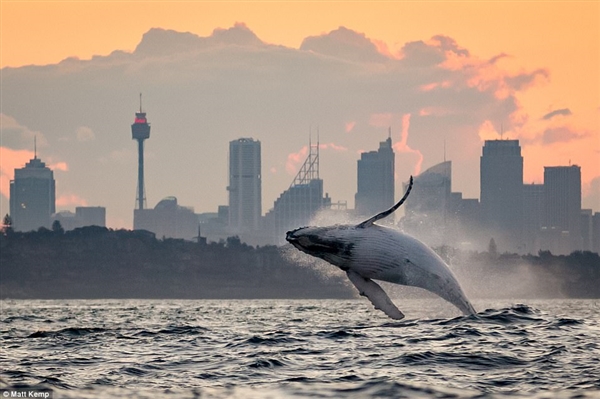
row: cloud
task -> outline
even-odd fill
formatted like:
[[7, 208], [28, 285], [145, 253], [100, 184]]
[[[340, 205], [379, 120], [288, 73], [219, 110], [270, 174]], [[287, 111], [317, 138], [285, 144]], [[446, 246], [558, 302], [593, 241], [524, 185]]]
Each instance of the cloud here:
[[489, 59], [488, 62], [490, 64], [496, 64], [500, 59], [511, 57], [507, 54], [505, 53], [501, 53]]
[[54, 163], [47, 165], [48, 167], [49, 168], [54, 171], [61, 171], [65, 172], [69, 170], [66, 162], [58, 162]]
[[[238, 24], [228, 29], [216, 29], [205, 38], [190, 33], [153, 29], [147, 32], [133, 53], [120, 51], [86, 60], [69, 59], [55, 65], [2, 69], [3, 112], [18, 129], [9, 145], [3, 117], [3, 146], [15, 149], [32, 149], [32, 132], [43, 132], [39, 139], [45, 138], [44, 160], [70, 172], [61, 174], [56, 186], [106, 207], [116, 220], [132, 220], [132, 201], [114, 193], [134, 193], [137, 173], [137, 144], [131, 140], [131, 124], [139, 105], [139, 91], [144, 91], [144, 109], [152, 126], [151, 137], [145, 141], [145, 179], [149, 204], [171, 194], [202, 212], [213, 210], [227, 201], [226, 187], [228, 142], [239, 137], [240, 132], [252, 132], [262, 142], [262, 163], [278, 169], [263, 185], [264, 203], [277, 199], [307, 157], [306, 126], [320, 125], [328, 160], [321, 165], [320, 175], [334, 200], [350, 200], [355, 197], [356, 181], [356, 151], [361, 148], [372, 149], [387, 136], [387, 129], [402, 125], [402, 134], [396, 146], [398, 174], [442, 161], [443, 139], [447, 139], [449, 154], [453, 155], [456, 188], [477, 193], [481, 127], [504, 121], [506, 130], [528, 129], [529, 125], [518, 95], [548, 75], [541, 69], [513, 74], [499, 67], [503, 63], [480, 59], [451, 38], [442, 36], [406, 43], [397, 57], [389, 56], [380, 42], [345, 27], [304, 40], [301, 50], [262, 42], [246, 25]], [[70, 141], [59, 141], [67, 133], [71, 134]], [[84, 146], [75, 139], [94, 144]]]
[[339, 28], [324, 35], [307, 37], [303, 41], [300, 47], [301, 51], [311, 51], [315, 53], [331, 56], [348, 60], [364, 62], [382, 62], [389, 58], [380, 52], [381, 44], [379, 42], [379, 47], [372, 41], [365, 36], [365, 35], [343, 27]]
[[211, 48], [231, 44], [235, 45], [256, 46], [261, 46], [265, 44], [243, 23], [236, 23], [233, 27], [226, 29], [216, 28], [211, 36], [204, 38], [188, 32], [181, 32], [159, 28], [153, 28], [144, 34], [141, 41], [135, 49], [134, 54], [145, 57], [167, 56], [179, 53], [186, 53], [205, 50]]
[[41, 132], [29, 129], [29, 128], [20, 124], [15, 118], [0, 112], [0, 129], [1, 145], [4, 147], [16, 150], [24, 150], [22, 149], [34, 150], [34, 140], [37, 147], [47, 147], [48, 143], [45, 137]]
[[428, 45], [423, 41], [413, 41], [405, 44], [400, 51], [402, 64], [407, 67], [432, 67], [440, 64], [447, 60], [443, 50], [435, 46]]
[[354, 121], [349, 122], [345, 123], [345, 132], [348, 133], [352, 132], [352, 131], [357, 123]]
[[478, 130], [478, 134], [480, 139], [482, 142], [488, 140], [496, 140], [500, 138], [500, 134], [497, 131], [490, 120], [485, 120], [480, 126]]
[[568, 127], [559, 127], [555, 128], [549, 128], [544, 131], [541, 137], [542, 144], [548, 145], [558, 143], [565, 143], [573, 141], [582, 139], [589, 135], [589, 133], [585, 132], [582, 133], [575, 131]]
[[20, 168], [24, 167], [27, 162], [34, 157], [33, 151], [23, 150], [16, 150], [5, 147], [0, 147], [0, 192], [4, 197], [9, 198], [10, 192], [10, 181], [14, 179], [14, 169]]
[[447, 52], [451, 52], [461, 56], [469, 57], [471, 55], [467, 49], [460, 47], [454, 39], [450, 37], [442, 35], [437, 35], [432, 37], [431, 41], [437, 45], [437, 47]]
[[544, 120], [548, 120], [558, 115], [567, 116], [572, 115], [572, 112], [567, 108], [563, 108], [565, 109], [560, 109], [552, 111], [553, 112], [548, 113], [541, 118]]
[[452, 84], [450, 81], [446, 80], [447, 81], [437, 82], [433, 82], [422, 85], [419, 88], [420, 91], [427, 92], [437, 89], [441, 88], [444, 89], [450, 88]]
[[300, 166], [305, 160], [308, 154], [308, 146], [303, 146], [299, 151], [292, 153], [288, 154], [287, 158], [286, 167], [285, 167], [288, 174], [293, 175], [297, 174]]
[[88, 201], [76, 194], [68, 193], [60, 195], [56, 199], [56, 207], [69, 207], [84, 206], [88, 206]]
[[526, 72], [511, 76], [505, 78], [506, 83], [512, 88], [516, 90], [523, 90], [532, 86], [540, 80], [547, 80], [549, 77], [549, 71], [545, 69], [541, 68], [536, 70], [532, 72]]
[[421, 171], [423, 160], [423, 154], [418, 150], [412, 148], [407, 144], [408, 140], [408, 136], [410, 124], [411, 114], [405, 114], [402, 119], [402, 126], [401, 137], [400, 141], [393, 144], [393, 148], [396, 152], [400, 153], [404, 153], [416, 155], [416, 161], [413, 168], [412, 173], [413, 177], [419, 175]]
[[332, 150], [336, 152], [344, 152], [348, 150], [348, 148], [341, 145], [338, 145], [334, 143], [320, 143], [319, 145], [319, 149], [324, 150]]

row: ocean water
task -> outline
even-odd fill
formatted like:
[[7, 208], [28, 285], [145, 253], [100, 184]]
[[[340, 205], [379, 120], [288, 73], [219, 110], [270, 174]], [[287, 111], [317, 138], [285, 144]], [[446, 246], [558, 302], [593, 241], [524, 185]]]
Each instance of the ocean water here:
[[54, 398], [458, 398], [465, 397], [488, 398], [600, 398], [600, 300], [473, 301], [480, 313], [476, 316], [460, 316], [444, 302], [430, 299], [394, 300], [408, 318], [396, 323], [362, 299], [352, 300], [251, 300], [223, 301], [187, 300], [85, 300], [55, 301], [30, 300], [1, 302], [0, 388], [49, 388]]

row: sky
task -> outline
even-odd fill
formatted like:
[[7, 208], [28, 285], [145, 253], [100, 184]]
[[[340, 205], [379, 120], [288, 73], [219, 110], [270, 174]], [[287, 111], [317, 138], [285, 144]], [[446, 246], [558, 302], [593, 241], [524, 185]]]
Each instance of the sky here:
[[426, 1], [400, 2], [225, 2], [5, 1], [0, 2], [1, 127], [0, 204], [2, 215], [8, 212], [8, 187], [15, 168], [22, 167], [33, 155], [33, 136], [37, 137], [37, 155], [54, 170], [57, 183], [57, 210], [73, 210], [78, 205], [106, 206], [108, 227], [131, 228], [135, 201], [137, 153], [130, 131], [141, 93], [152, 131], [146, 146], [146, 198], [150, 208], [167, 196], [176, 196], [181, 205], [193, 207], [196, 212], [215, 212], [219, 204], [227, 204], [227, 143], [242, 136], [261, 140], [263, 163], [263, 212], [269, 211], [278, 195], [290, 185], [306, 154], [309, 135], [318, 132], [321, 148], [321, 176], [332, 201], [346, 201], [353, 209], [356, 189], [356, 162], [362, 151], [376, 150], [391, 128], [396, 156], [396, 194], [399, 199], [402, 181], [446, 159], [453, 161], [453, 188], [467, 198], [479, 198], [479, 159], [484, 139], [519, 139], [522, 147], [525, 183], [543, 183], [543, 167], [576, 164], [582, 167], [583, 207], [600, 211], [600, 2], [512, 1], [480, 2]]

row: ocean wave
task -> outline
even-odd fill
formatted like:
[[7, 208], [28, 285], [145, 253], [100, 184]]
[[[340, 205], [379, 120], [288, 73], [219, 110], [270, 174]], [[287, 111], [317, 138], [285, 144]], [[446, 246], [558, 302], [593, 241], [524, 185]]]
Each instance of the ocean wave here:
[[[511, 305], [493, 303], [477, 315], [441, 318], [444, 312], [436, 308], [419, 318], [392, 322], [364, 301], [329, 301], [326, 305], [318, 301], [237, 301], [211, 302], [111, 301], [103, 307], [102, 302], [70, 301], [36, 309], [36, 303], [12, 304], [5, 318], [5, 330], [0, 333], [4, 349], [0, 353], [0, 386], [44, 387], [52, 389], [60, 398], [215, 398], [357, 398], [398, 397], [449, 398], [476, 397], [480, 398], [559, 397], [592, 397], [600, 390], [599, 313], [593, 302], [540, 302]], [[416, 314], [430, 302], [405, 302], [410, 314]]]

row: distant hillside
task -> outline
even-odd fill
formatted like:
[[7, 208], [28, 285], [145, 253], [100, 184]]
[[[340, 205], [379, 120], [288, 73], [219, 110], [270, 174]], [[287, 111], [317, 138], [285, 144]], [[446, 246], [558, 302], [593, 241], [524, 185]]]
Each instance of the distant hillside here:
[[254, 248], [241, 243], [234, 237], [222, 243], [201, 244], [174, 239], [158, 240], [150, 233], [142, 231], [113, 230], [97, 227], [85, 227], [66, 232], [41, 229], [37, 232], [23, 233], [12, 232], [0, 236], [0, 297], [5, 298], [49, 299], [94, 298], [178, 298], [182, 299], [241, 298], [351, 298], [354, 294], [353, 287], [347, 286], [343, 274], [326, 279], [318, 270], [329, 265], [317, 264], [300, 265], [285, 258], [283, 250], [273, 246]]
[[[85, 227], [70, 231], [41, 229], [36, 232], [20, 233], [9, 230], [0, 235], [0, 298], [47, 299], [138, 298], [164, 299], [349, 298], [357, 295], [356, 289], [350, 285], [344, 274], [333, 266], [304, 255], [292, 248], [269, 246], [255, 248], [242, 243], [236, 238], [230, 238], [223, 242], [206, 244], [171, 239], [157, 240], [152, 233], [141, 231], [115, 230], [97, 227]], [[548, 252], [524, 256], [509, 254], [466, 252], [447, 247], [436, 249], [452, 268], [468, 295], [474, 298], [600, 298], [600, 255], [589, 252], [575, 252], [567, 256], [555, 256]], [[392, 297], [405, 295], [400, 286], [386, 287]]]

